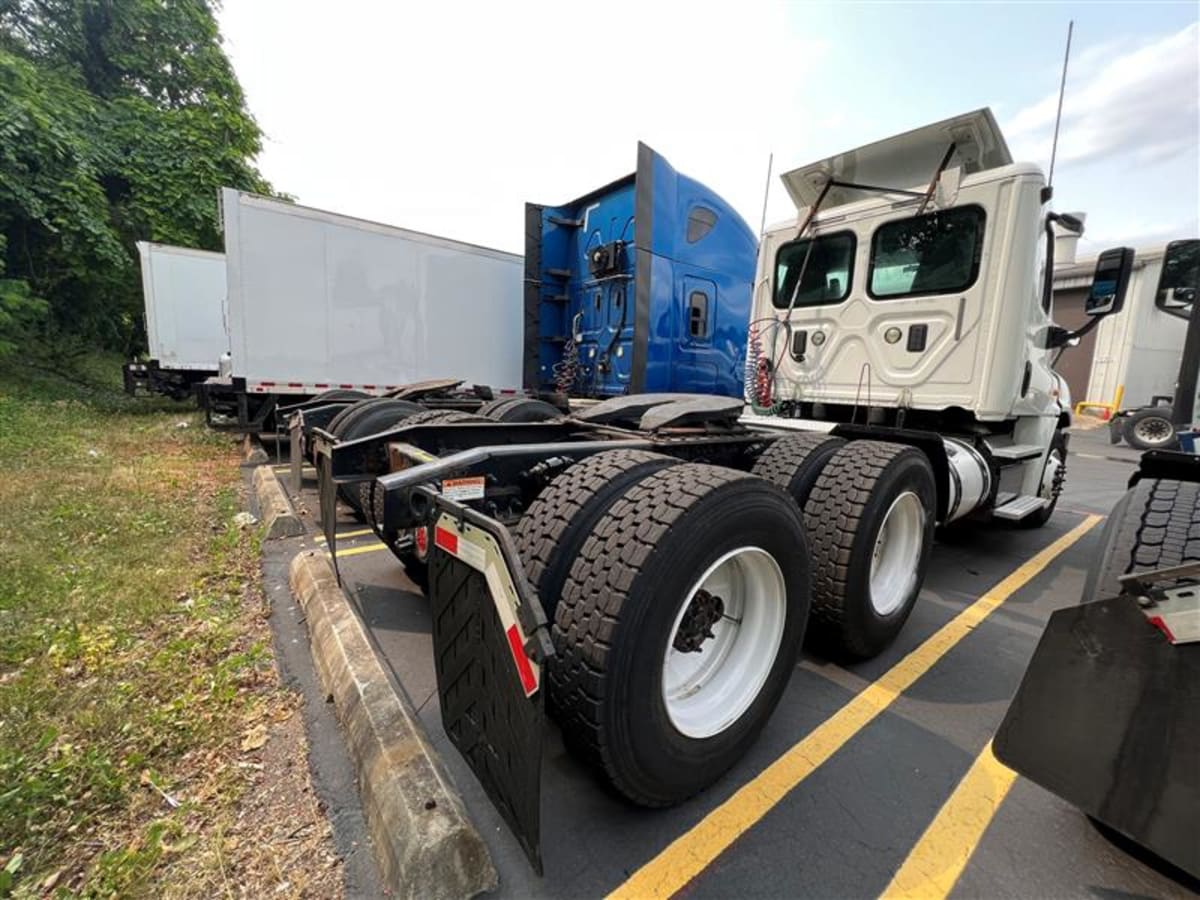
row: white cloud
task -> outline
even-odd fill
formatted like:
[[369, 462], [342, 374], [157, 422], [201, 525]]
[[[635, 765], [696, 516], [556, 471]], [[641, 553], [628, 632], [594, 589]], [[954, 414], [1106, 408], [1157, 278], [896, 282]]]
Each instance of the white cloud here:
[[637, 139], [649, 143], [680, 170], [707, 183], [736, 206], [757, 229], [767, 155], [772, 147], [793, 148], [822, 111], [804, 88], [806, 74], [821, 62], [824, 44], [792, 34], [784, 6], [749, 4], [550, 4], [342, 2], [336, 5], [292, 0], [227, 0], [220, 19], [230, 57], [268, 139], [259, 163], [270, 180], [303, 203], [511, 250], [523, 250], [523, 202], [563, 202], [634, 170]]
[[[1175, 33], [1123, 52], [1120, 45], [1109, 43], [1086, 49], [1073, 63], [1067, 82], [1058, 154], [1059, 165], [1073, 165], [1123, 159], [1132, 164], [1148, 165], [1170, 159], [1188, 151], [1195, 151], [1200, 134], [1200, 25], [1194, 23]], [[1017, 159], [1049, 160], [1058, 94], [1053, 93], [1014, 114], [1005, 125], [1005, 133]]]

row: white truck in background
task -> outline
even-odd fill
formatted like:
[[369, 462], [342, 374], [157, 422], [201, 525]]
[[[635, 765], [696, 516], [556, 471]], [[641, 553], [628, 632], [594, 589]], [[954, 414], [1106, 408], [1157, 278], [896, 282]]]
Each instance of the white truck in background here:
[[217, 373], [220, 358], [229, 351], [229, 336], [224, 317], [226, 285], [226, 268], [223, 254], [195, 249], [138, 241], [143, 287], [148, 359], [126, 363], [123, 370], [125, 389], [131, 394], [144, 391], [183, 400], [192, 394], [194, 386]]
[[229, 355], [221, 361], [221, 371], [198, 388], [210, 425], [219, 429], [253, 432], [269, 429], [277, 405], [340, 391], [375, 397], [404, 385], [452, 375], [456, 379], [501, 390], [518, 390], [522, 384], [524, 262], [521, 256], [225, 188], [220, 197], [225, 237]]
[[[1169, 244], [1136, 249], [1126, 304], [1121, 313], [1106, 318], [1095, 331], [1085, 393], [1074, 398], [1094, 410], [1105, 410], [1109, 414], [1110, 434], [1114, 443], [1123, 439], [1140, 451], [1173, 447], [1175, 436], [1171, 404], [1176, 385], [1177, 371], [1188, 328], [1187, 313], [1157, 293], [1168, 249], [1187, 243], [1178, 240]], [[1055, 293], [1087, 287], [1095, 261], [1094, 257], [1055, 269]], [[1183, 258], [1176, 252], [1171, 259]]]

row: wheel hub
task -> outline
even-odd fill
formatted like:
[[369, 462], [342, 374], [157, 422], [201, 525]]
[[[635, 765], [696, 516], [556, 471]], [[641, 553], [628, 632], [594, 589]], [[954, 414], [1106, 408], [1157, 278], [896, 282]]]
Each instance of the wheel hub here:
[[701, 652], [703, 643], [715, 637], [712, 628], [724, 615], [725, 606], [722, 598], [702, 589], [697, 591], [684, 614], [673, 641], [673, 648], [682, 653]]
[[1136, 436], [1147, 443], [1165, 442], [1171, 433], [1171, 425], [1166, 419], [1155, 416], [1149, 416], [1137, 422], [1134, 429]]
[[772, 556], [761, 548], [747, 545], [730, 551], [712, 563], [681, 599], [664, 649], [661, 688], [663, 705], [673, 726], [685, 736], [696, 739], [711, 737], [729, 727], [751, 706], [759, 694], [778, 655], [787, 621], [787, 594], [782, 569]]

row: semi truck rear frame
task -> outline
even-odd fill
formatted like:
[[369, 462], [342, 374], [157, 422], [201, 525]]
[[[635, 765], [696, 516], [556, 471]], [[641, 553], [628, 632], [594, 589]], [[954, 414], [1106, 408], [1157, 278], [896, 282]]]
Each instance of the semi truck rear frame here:
[[[667, 393], [629, 395], [533, 423], [400, 421], [388, 431], [348, 440], [320, 429], [312, 430], [325, 534], [336, 560], [337, 495], [358, 497], [358, 509], [429, 594], [443, 723], [538, 867], [537, 790], [542, 715], [556, 719], [570, 748], [632, 803], [653, 807], [677, 803], [708, 786], [741, 757], [778, 702], [805, 635], [835, 658], [869, 658], [893, 642], [917, 601], [937, 526], [968, 518], [1037, 527], [1051, 517], [1065, 478], [1070, 400], [1050, 361], [1077, 336], [1051, 320], [1053, 223], [1077, 229], [1079, 223], [1045, 209], [1050, 195], [1037, 167], [1013, 163], [990, 113], [984, 109], [830, 158], [783, 176], [797, 204], [797, 218], [770, 228], [760, 249], [747, 356], [746, 399]], [[1120, 247], [1100, 255], [1087, 308], [1093, 322], [1121, 308], [1133, 253]]]

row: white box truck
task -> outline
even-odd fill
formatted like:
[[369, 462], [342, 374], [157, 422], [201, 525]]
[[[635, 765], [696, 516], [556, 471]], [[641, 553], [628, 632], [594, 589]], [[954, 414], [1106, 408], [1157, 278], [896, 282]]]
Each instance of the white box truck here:
[[[1097, 329], [1090, 348], [1085, 341], [1076, 355], [1077, 363], [1083, 363], [1084, 389], [1076, 392], [1076, 399], [1094, 408], [1110, 412], [1110, 426], [1113, 443], [1124, 440], [1141, 450], [1168, 448], [1175, 441], [1171, 403], [1188, 325], [1187, 313], [1159, 297], [1157, 290], [1167, 249], [1183, 242], [1169, 244], [1137, 249], [1125, 307], [1122, 313], [1106, 318]], [[1089, 282], [1096, 259], [1092, 258], [1055, 270], [1055, 294], [1080, 296]]]
[[370, 396], [386, 394], [406, 384], [447, 377], [507, 391], [521, 387], [523, 368], [523, 257], [514, 254], [227, 189], [220, 196], [226, 248], [227, 304], [230, 350], [218, 376], [201, 385], [201, 401], [212, 427], [241, 431], [264, 431], [282, 399], [301, 400], [334, 391], [354, 391]]
[[226, 270], [224, 254], [147, 242], [138, 242], [144, 296], [146, 333], [149, 357], [146, 361], [131, 361], [124, 366], [125, 389], [132, 394], [142, 390], [182, 400], [191, 395], [193, 386], [217, 373], [220, 358], [229, 351], [229, 337], [224, 318]]

